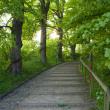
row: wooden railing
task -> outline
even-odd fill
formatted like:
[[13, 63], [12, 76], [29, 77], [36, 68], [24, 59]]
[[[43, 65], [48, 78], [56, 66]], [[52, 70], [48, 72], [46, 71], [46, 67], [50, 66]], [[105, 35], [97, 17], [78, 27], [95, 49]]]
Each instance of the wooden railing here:
[[[92, 71], [91, 66], [89, 66], [84, 62], [82, 58], [80, 58], [81, 68], [82, 73], [84, 74], [85, 80], [85, 81], [89, 80], [90, 84], [89, 82], [90, 90], [90, 94], [92, 92], [93, 86], [93, 81], [94, 79], [104, 92], [104, 103], [103, 101], [104, 105], [104, 109], [102, 110], [110, 110], [110, 105], [109, 107], [110, 101], [110, 91], [108, 87], [102, 82], [96, 74]], [[89, 78], [87, 78], [87, 72], [88, 70], [88, 74]]]

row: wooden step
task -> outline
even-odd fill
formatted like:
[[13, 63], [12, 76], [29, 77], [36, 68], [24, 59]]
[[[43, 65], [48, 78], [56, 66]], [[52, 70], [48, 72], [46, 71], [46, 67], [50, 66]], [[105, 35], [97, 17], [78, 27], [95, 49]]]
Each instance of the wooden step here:
[[77, 104], [71, 103], [55, 103], [57, 104], [51, 103], [41, 103], [43, 104], [39, 103], [25, 103], [17, 105], [16, 108], [20, 108], [16, 110], [89, 110], [95, 106], [96, 105], [92, 102], [87, 102], [89, 103], [75, 103]]

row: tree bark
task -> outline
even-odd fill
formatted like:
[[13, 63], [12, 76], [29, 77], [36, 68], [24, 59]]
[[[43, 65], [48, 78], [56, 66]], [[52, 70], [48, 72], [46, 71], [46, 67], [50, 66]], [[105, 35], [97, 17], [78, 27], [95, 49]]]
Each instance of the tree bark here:
[[58, 60], [62, 62], [63, 60], [63, 54], [62, 49], [63, 45], [62, 41], [63, 35], [63, 29], [62, 28], [58, 28], [59, 41], [58, 42]]
[[42, 17], [40, 21], [41, 29], [41, 46], [40, 44], [41, 52], [41, 60], [43, 64], [46, 64], [47, 60], [46, 51], [46, 34], [47, 22], [47, 18], [50, 5], [50, 0], [45, 1], [47, 0], [39, 0], [40, 2], [41, 11]]
[[[64, 61], [63, 56], [63, 51], [62, 50], [63, 44], [62, 40], [63, 36], [63, 28], [61, 26], [63, 19], [64, 10], [65, 0], [57, 0], [56, 6], [57, 4], [57, 9], [55, 10], [55, 14], [58, 18], [58, 23], [57, 21], [58, 26], [58, 30], [57, 28], [59, 37], [58, 46], [58, 59], [60, 62]], [[62, 4], [62, 5], [59, 4], [63, 3]], [[61, 6], [63, 7], [60, 7]]]
[[76, 59], [76, 53], [75, 48], [76, 50], [76, 44], [71, 44], [70, 47], [71, 51], [71, 55], [72, 59]]
[[22, 59], [21, 54], [22, 40], [21, 41], [22, 33], [22, 29], [23, 21], [21, 21], [18, 19], [13, 19], [12, 26], [12, 37], [14, 37], [14, 42], [13, 46], [11, 50], [10, 57], [11, 62], [10, 66], [10, 70], [11, 72], [16, 74], [21, 72], [22, 70]]
[[46, 24], [44, 20], [42, 18], [41, 23], [41, 60], [43, 64], [45, 64], [47, 60], [46, 53]]

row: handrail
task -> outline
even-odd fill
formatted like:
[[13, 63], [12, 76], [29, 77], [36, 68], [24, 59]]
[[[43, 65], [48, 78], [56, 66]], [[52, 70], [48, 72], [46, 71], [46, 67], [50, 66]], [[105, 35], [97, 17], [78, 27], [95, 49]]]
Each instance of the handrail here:
[[109, 110], [110, 96], [110, 90], [109, 89], [99, 78], [90, 68], [90, 67], [87, 66], [85, 62], [84, 62], [82, 58], [80, 58], [80, 61], [83, 67], [87, 69], [88, 71], [97, 82], [99, 85], [104, 91], [104, 110]]
[[95, 73], [86, 65], [82, 59], [80, 59], [81, 62], [84, 66], [92, 75], [95, 79], [105, 92], [109, 91], [108, 90], [108, 87], [99, 79], [97, 75], [95, 75]]

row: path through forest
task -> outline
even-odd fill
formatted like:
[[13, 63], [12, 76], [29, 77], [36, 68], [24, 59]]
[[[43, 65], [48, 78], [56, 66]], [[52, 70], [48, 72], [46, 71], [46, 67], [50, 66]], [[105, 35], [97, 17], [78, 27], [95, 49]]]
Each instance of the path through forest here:
[[64, 63], [54, 67], [44, 72], [37, 77], [36, 77], [19, 88], [15, 90], [15, 91], [4, 98], [0, 103], [0, 110], [89, 110], [94, 106], [94, 102], [89, 98], [89, 89], [85, 83], [84, 80], [79, 71], [79, 63], [77, 62], [73, 63]]

